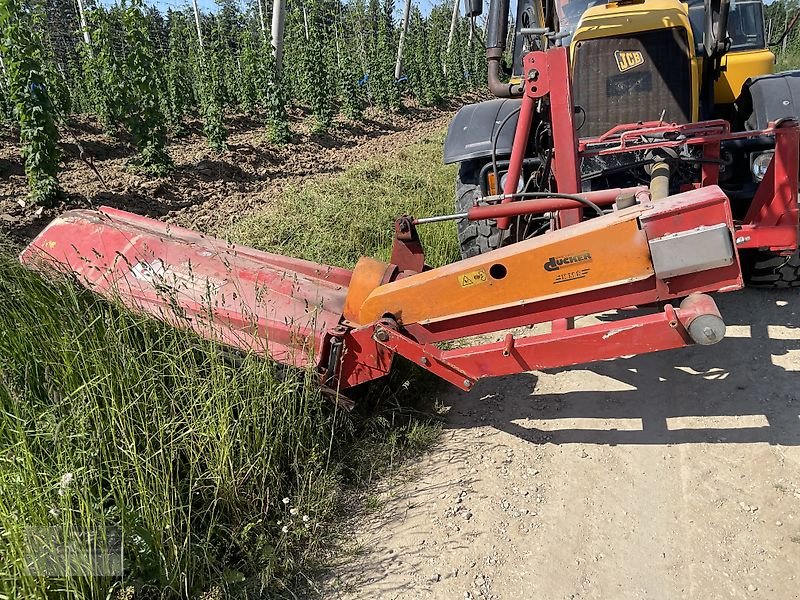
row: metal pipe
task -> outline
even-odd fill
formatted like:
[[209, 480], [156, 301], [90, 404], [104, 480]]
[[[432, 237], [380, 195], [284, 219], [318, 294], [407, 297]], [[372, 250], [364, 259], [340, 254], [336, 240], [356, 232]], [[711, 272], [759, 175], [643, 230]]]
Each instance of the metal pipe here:
[[501, 98], [517, 97], [522, 95], [523, 89], [521, 84], [513, 84], [502, 81], [502, 57], [506, 48], [506, 43], [508, 32], [509, 0], [493, 0], [490, 5], [487, 21], [486, 48], [488, 86], [492, 94]]
[[660, 200], [666, 198], [669, 194], [670, 165], [664, 161], [658, 161], [652, 164], [651, 171], [650, 193], [652, 200]]
[[433, 223], [455, 220], [467, 219], [470, 213], [459, 213], [429, 217], [418, 218], [413, 221], [414, 225], [428, 224]]
[[[538, 199], [517, 201], [505, 204], [477, 206], [472, 207], [468, 212], [468, 218], [472, 221], [477, 220], [507, 218], [516, 216], [545, 213], [578, 208], [585, 208], [584, 203], [566, 198], [551, 197]], [[629, 188], [615, 188], [588, 192], [580, 194], [582, 198], [599, 206], [611, 206], [621, 194], [628, 192], [632, 193], [638, 197], [640, 193], [645, 191], [644, 186]]]
[[487, 48], [486, 52], [488, 73], [487, 74], [488, 86], [491, 93], [500, 98], [520, 97], [523, 93], [523, 88], [521, 83], [516, 84], [508, 82], [503, 82], [501, 79], [503, 48]]
[[[542, 214], [544, 219], [552, 217], [546, 213], [569, 209], [584, 208], [583, 204], [579, 201], [555, 197], [549, 198], [545, 197], [540, 199], [518, 201], [506, 204], [485, 205], [473, 206], [468, 212], [414, 219], [414, 225], [426, 224], [454, 220], [467, 219], [471, 221], [492, 219], [525, 215]], [[599, 206], [611, 206], [622, 194], [632, 194], [639, 202], [648, 201], [650, 197], [645, 185], [628, 188], [614, 188], [581, 193], [581, 197]]]
[[486, 45], [487, 49], [500, 49], [500, 56], [505, 49], [508, 32], [509, 0], [493, 0], [490, 4], [489, 12], [487, 18], [487, 24]]

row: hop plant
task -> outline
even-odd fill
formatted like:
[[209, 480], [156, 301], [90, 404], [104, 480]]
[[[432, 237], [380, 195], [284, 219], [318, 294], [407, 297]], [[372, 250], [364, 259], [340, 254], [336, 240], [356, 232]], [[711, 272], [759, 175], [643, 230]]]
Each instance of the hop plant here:
[[141, 9], [141, 0], [132, 0], [131, 5], [122, 10], [122, 21], [127, 52], [125, 59], [126, 75], [126, 108], [124, 116], [125, 124], [132, 136], [139, 155], [132, 163], [152, 174], [161, 174], [170, 169], [172, 162], [166, 151], [166, 123], [161, 107], [160, 88], [158, 76], [162, 66], [148, 32], [147, 23]]
[[[49, 206], [56, 202], [60, 194], [60, 190], [57, 178], [59, 167], [58, 132], [54, 122], [54, 108], [47, 88], [42, 61], [44, 52], [41, 39], [33, 25], [33, 16], [22, 8], [17, 0], [0, 0], [0, 49], [8, 76], [8, 97], [20, 129], [20, 137], [30, 197], [33, 202]], [[34, 14], [41, 9], [35, 6]]]
[[227, 132], [223, 120], [224, 115], [223, 102], [224, 93], [222, 87], [223, 83], [220, 77], [218, 61], [212, 49], [196, 48], [195, 53], [194, 68], [195, 76], [199, 84], [200, 113], [203, 120], [203, 129], [210, 146], [214, 150], [220, 152], [224, 151], [226, 147]]
[[288, 96], [282, 74], [278, 72], [270, 44], [264, 43], [262, 47], [262, 59], [265, 85], [263, 89], [263, 100], [267, 115], [267, 132], [269, 140], [278, 144], [287, 143], [291, 138], [291, 131], [289, 125], [287, 110]]
[[81, 44], [80, 49], [83, 58], [85, 86], [91, 92], [91, 99], [94, 109], [105, 129], [110, 133], [115, 133], [117, 128], [121, 123], [125, 108], [126, 95], [125, 67], [122, 59], [115, 52], [113, 40], [120, 33], [121, 27], [118, 11], [111, 11], [99, 7], [87, 13], [90, 35], [90, 44]]
[[177, 133], [183, 129], [182, 119], [196, 103], [196, 100], [192, 83], [193, 78], [190, 65], [187, 60], [189, 53], [190, 28], [186, 16], [181, 13], [173, 13], [169, 29], [169, 48], [166, 68], [167, 76], [168, 115], [170, 128]]

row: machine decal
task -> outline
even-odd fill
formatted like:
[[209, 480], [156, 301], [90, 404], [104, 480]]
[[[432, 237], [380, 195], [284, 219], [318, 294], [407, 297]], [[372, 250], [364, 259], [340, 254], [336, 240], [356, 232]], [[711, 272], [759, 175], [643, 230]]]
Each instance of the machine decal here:
[[617, 50], [614, 54], [617, 66], [620, 72], [624, 72], [644, 64], [644, 57], [642, 51], [621, 51]]
[[578, 263], [591, 262], [592, 257], [589, 251], [584, 251], [574, 254], [555, 257], [556, 256], [551, 256], [543, 266], [544, 269], [549, 272], [553, 272], [559, 270], [564, 267]]
[[477, 270], [462, 274], [458, 276], [459, 282], [462, 288], [470, 287], [481, 284], [488, 282], [486, 273], [483, 269]]
[[590, 270], [589, 268], [585, 268], [579, 270], [562, 273], [558, 273], [553, 283], [557, 284], [572, 281], [586, 277]]

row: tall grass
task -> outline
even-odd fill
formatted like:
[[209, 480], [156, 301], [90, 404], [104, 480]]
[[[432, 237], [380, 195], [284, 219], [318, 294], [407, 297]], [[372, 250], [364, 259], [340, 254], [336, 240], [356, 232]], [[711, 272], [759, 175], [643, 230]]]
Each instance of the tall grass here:
[[[102, 301], [66, 282], [49, 281], [20, 267], [12, 251], [0, 247], [0, 598], [88, 597], [142, 598], [295, 596], [330, 545], [348, 488], [388, 469], [397, 454], [429, 443], [436, 430], [392, 407], [386, 399], [405, 405], [413, 395], [390, 383], [376, 386], [354, 414], [343, 413], [321, 396], [311, 373], [281, 370], [271, 362], [248, 356], [233, 365], [216, 345]], [[279, 202], [283, 210], [253, 217], [243, 224], [238, 237], [259, 246], [337, 264], [352, 264], [361, 253], [389, 256], [391, 218], [405, 209], [423, 214], [449, 210], [452, 172], [439, 165], [440, 139], [399, 152], [399, 159], [355, 167], [337, 178], [292, 191]], [[89, 533], [124, 532], [125, 577], [47, 577], [25, 568], [31, 552], [25, 537], [31, 527], [53, 527], [67, 539], [82, 540]], [[433, 263], [455, 256], [455, 233], [427, 230]]]
[[[230, 229], [228, 235], [236, 241], [266, 250], [339, 266], [352, 267], [363, 254], [388, 261], [390, 255], [394, 219], [403, 214], [410, 214], [417, 217], [452, 213], [454, 208], [454, 167], [441, 165], [443, 135], [437, 135], [418, 143], [401, 149], [390, 155], [378, 157], [352, 167], [336, 177], [320, 178], [309, 184], [287, 189], [273, 206], [243, 220]], [[437, 266], [457, 260], [459, 256], [455, 222], [424, 225], [419, 228], [428, 263]]]

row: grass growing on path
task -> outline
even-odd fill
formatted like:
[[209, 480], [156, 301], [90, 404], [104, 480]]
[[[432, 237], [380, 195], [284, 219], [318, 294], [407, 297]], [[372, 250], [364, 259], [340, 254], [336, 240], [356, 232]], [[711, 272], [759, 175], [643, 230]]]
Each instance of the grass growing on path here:
[[[377, 157], [348, 169], [336, 177], [321, 177], [308, 184], [287, 189], [273, 207], [245, 218], [227, 232], [234, 241], [266, 250], [333, 265], [352, 267], [363, 254], [387, 261], [390, 255], [394, 219], [404, 213], [418, 217], [452, 213], [454, 208], [454, 191], [455, 167], [442, 165], [443, 134], [399, 150], [393, 155]], [[419, 230], [428, 263], [436, 267], [459, 259], [455, 222], [422, 225]]]
[[[384, 471], [399, 454], [428, 445], [436, 430], [397, 409], [414, 395], [390, 383], [379, 384], [355, 414], [344, 414], [320, 395], [310, 373], [280, 371], [271, 362], [249, 357], [233, 366], [214, 344], [103, 302], [65, 282], [49, 282], [21, 268], [11, 250], [0, 248], [0, 556], [0, 598], [88, 597], [163, 598], [199, 597], [291, 597], [327, 550], [348, 488]], [[336, 264], [353, 264], [362, 253], [388, 258], [392, 217], [406, 210], [420, 215], [447, 212], [451, 205], [452, 171], [440, 165], [441, 140], [432, 140], [352, 169], [337, 177], [290, 191], [281, 201], [282, 212], [251, 217], [234, 237], [261, 247]], [[125, 544], [125, 577], [47, 578], [25, 570], [30, 554], [29, 528], [49, 528], [57, 540], [73, 542], [122, 530]], [[428, 228], [423, 232], [433, 264], [451, 260], [456, 254], [455, 230], [447, 225]]]

